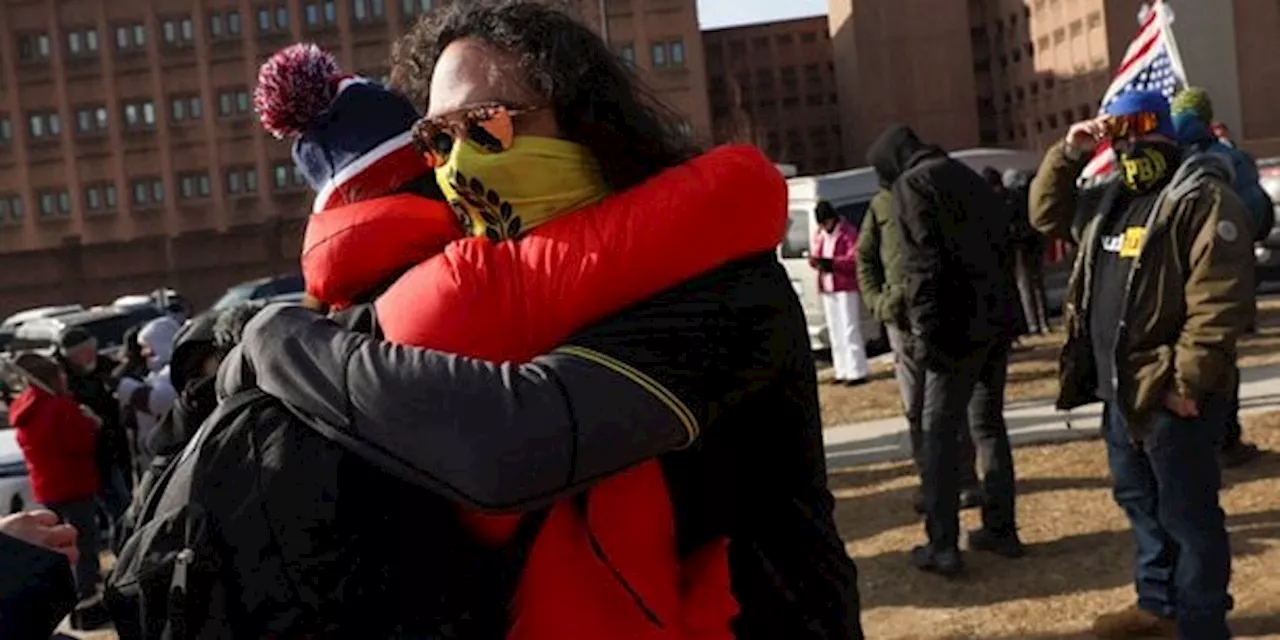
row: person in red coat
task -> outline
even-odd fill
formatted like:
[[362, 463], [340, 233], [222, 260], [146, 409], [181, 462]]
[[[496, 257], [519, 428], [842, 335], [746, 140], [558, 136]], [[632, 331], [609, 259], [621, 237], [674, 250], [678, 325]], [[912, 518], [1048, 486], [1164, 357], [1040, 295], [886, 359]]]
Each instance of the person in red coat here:
[[95, 498], [101, 486], [95, 454], [100, 422], [69, 395], [66, 372], [54, 362], [35, 354], [23, 354], [15, 363], [29, 384], [10, 406], [10, 418], [27, 465], [35, 500], [56, 513], [62, 521], [76, 527], [79, 556], [74, 567], [77, 595], [82, 601], [94, 596], [101, 580], [99, 560], [99, 533], [97, 524]]

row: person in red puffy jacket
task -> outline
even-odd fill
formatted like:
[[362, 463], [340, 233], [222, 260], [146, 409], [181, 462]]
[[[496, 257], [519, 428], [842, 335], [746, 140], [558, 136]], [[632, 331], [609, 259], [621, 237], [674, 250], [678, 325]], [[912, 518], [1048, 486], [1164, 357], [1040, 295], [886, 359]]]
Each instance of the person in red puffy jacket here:
[[[675, 512], [673, 551], [682, 558], [727, 539], [728, 587], [740, 608], [732, 624], [731, 638], [861, 638], [855, 570], [835, 529], [824, 464], [814, 368], [801, 307], [774, 251], [785, 226], [785, 184], [756, 150], [748, 163], [765, 170], [741, 172], [746, 151], [699, 154], [666, 111], [653, 105], [625, 66], [589, 28], [537, 2], [453, 3], [423, 19], [398, 49], [396, 75], [429, 110], [416, 135], [435, 168], [440, 186], [469, 235], [407, 272], [374, 305], [390, 343], [347, 331], [303, 309], [270, 306], [246, 328], [245, 341], [219, 373], [222, 394], [250, 383], [413, 467], [441, 494], [471, 510], [530, 513], [552, 506], [538, 539], [551, 529], [578, 534], [581, 545], [558, 548], [590, 555], [613, 599], [603, 611], [559, 607], [567, 592], [544, 588], [540, 605], [520, 611], [545, 626], [551, 610], [584, 625], [540, 635], [520, 633], [528, 618], [517, 617], [511, 638], [622, 638], [725, 637], [724, 619], [711, 637], [681, 617], [702, 610], [650, 579], [654, 567], [609, 552], [647, 543], [610, 518], [632, 510], [634, 528], [647, 527], [649, 510]], [[706, 242], [714, 233], [654, 234], [676, 215], [734, 225], [769, 221], [767, 242], [729, 262], [709, 260], [681, 278], [652, 290], [652, 273], [671, 275], [736, 240], [737, 232]], [[657, 479], [670, 487], [670, 500], [635, 502], [603, 491], [657, 460]], [[608, 625], [601, 611], [635, 621], [634, 634], [582, 633]], [[335, 180], [316, 201], [352, 202], [354, 192]], [[548, 576], [554, 557], [537, 564], [537, 543], [524, 572]], [[390, 233], [414, 229], [407, 219], [382, 219]], [[339, 152], [351, 140], [324, 129]], [[489, 303], [484, 291], [499, 291], [506, 308]], [[719, 184], [714, 201], [704, 198], [707, 184]], [[314, 153], [317, 167], [336, 154]], [[351, 230], [331, 237], [345, 244]]]
[[35, 500], [47, 507], [78, 531], [77, 544], [79, 555], [74, 568], [77, 594], [82, 601], [93, 596], [101, 579], [99, 561], [99, 540], [95, 497], [100, 489], [100, 478], [95, 455], [100, 421], [69, 395], [66, 372], [54, 362], [35, 354], [23, 354], [15, 363], [29, 384], [10, 406], [10, 421], [17, 431], [17, 440], [24, 454]]

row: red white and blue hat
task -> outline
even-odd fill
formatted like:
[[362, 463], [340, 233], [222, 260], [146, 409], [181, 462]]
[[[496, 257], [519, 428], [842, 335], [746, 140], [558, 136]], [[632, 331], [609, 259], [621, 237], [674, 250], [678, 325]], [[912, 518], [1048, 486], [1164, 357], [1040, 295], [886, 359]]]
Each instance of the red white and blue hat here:
[[317, 194], [313, 207], [313, 213], [392, 193], [432, 170], [413, 143], [411, 129], [421, 115], [405, 97], [368, 78], [341, 73], [335, 57], [314, 44], [300, 42], [277, 52], [261, 66], [254, 94], [254, 106], [266, 131], [279, 139], [293, 138], [292, 156], [296, 166]]

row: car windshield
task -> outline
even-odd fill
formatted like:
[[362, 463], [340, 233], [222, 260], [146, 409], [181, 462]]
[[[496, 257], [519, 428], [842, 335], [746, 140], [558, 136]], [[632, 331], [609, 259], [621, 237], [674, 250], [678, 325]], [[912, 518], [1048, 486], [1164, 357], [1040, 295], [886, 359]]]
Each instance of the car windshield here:
[[122, 345], [125, 333], [131, 328], [146, 322], [160, 315], [159, 311], [152, 308], [135, 309], [127, 314], [112, 316], [79, 325], [96, 339], [100, 350], [112, 349]]
[[260, 284], [254, 283], [249, 283], [231, 287], [216, 301], [212, 307], [213, 310], [220, 311], [252, 299]]

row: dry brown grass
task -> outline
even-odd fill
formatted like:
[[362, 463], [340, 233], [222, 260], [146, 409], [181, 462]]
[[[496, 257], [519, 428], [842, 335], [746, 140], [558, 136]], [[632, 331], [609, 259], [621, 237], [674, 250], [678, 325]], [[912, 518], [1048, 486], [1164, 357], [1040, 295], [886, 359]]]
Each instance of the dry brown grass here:
[[[819, 389], [824, 425], [833, 426], [897, 416], [901, 405], [891, 366], [886, 363], [878, 363], [872, 367], [871, 383], [854, 389], [823, 383]], [[1057, 356], [1064, 336], [1060, 332], [1047, 336], [1033, 336], [1023, 339], [1020, 346], [1011, 356], [1006, 397], [1008, 401], [1051, 399], [1057, 393]], [[1258, 331], [1245, 337], [1240, 343], [1240, 363], [1244, 368], [1280, 363], [1280, 297], [1259, 301]], [[830, 380], [830, 370], [819, 376], [825, 382]]]
[[[1132, 601], [1132, 541], [1124, 518], [1111, 499], [1104, 451], [1097, 441], [1017, 449], [1020, 531], [1030, 551], [1026, 558], [1015, 561], [968, 553], [971, 578], [951, 583], [910, 569], [904, 554], [923, 539], [922, 526], [910, 508], [910, 499], [917, 484], [910, 464], [891, 464], [832, 471], [832, 487], [838, 499], [837, 519], [848, 549], [858, 562], [867, 637], [886, 640], [905, 639], [1061, 640], [1083, 637], [1096, 613], [1126, 606]], [[1231, 621], [1238, 638], [1280, 638], [1280, 512], [1280, 453], [1280, 412], [1246, 418], [1246, 436], [1274, 452], [1242, 469], [1228, 472], [1223, 498], [1231, 529], [1234, 560], [1233, 590], [1237, 605]], [[977, 525], [974, 513], [963, 517], [968, 528]]]

